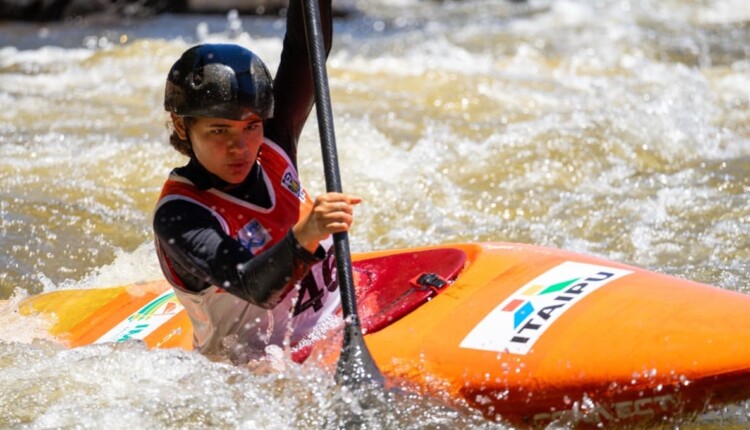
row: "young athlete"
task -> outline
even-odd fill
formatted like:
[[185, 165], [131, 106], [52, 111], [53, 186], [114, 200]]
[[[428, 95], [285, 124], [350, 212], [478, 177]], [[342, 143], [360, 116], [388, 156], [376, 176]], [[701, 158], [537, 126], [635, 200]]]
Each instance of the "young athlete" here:
[[[329, 237], [332, 233], [347, 231], [353, 223], [353, 206], [361, 202], [357, 196], [328, 192], [311, 201], [301, 184], [296, 169], [297, 142], [315, 99], [300, 0], [291, 0], [288, 11], [287, 28], [280, 61], [274, 82], [263, 62], [247, 48], [228, 44], [205, 44], [189, 48], [171, 68], [166, 82], [165, 109], [170, 112], [173, 128], [170, 143], [190, 159], [186, 165], [173, 170], [163, 188], [155, 212], [153, 224], [161, 268], [190, 317], [194, 330], [194, 348], [207, 355], [228, 357], [239, 363], [262, 354], [266, 346], [297, 342], [324, 319], [333, 316], [340, 304]], [[320, 4], [326, 52], [331, 50], [331, 0], [323, 0]]]

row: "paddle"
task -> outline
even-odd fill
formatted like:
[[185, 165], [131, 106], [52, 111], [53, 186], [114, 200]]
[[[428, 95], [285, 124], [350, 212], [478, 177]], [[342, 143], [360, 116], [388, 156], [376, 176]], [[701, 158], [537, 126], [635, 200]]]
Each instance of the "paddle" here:
[[[333, 234], [337, 266], [337, 271], [345, 326], [343, 344], [336, 372], [336, 380], [344, 385], [358, 387], [365, 385], [384, 386], [384, 379], [364, 342], [359, 320], [354, 289], [348, 234], [344, 232]], [[318, 122], [325, 176], [327, 192], [342, 192], [327, 75], [321, 22], [319, 8], [317, 0], [304, 0], [305, 27], [315, 89], [316, 111]]]

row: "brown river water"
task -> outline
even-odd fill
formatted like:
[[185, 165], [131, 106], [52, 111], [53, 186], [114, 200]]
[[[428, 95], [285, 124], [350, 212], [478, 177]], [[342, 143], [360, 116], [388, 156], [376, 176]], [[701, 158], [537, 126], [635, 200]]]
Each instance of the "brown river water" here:
[[[334, 46], [328, 65], [344, 190], [364, 196], [350, 239], [354, 252], [442, 243], [492, 241], [531, 243], [589, 254], [750, 294], [750, 4], [745, 0], [569, 0], [546, 2], [379, 0], [357, 3], [360, 13], [336, 22]], [[148, 351], [136, 345], [106, 345], [66, 350], [43, 338], [44, 322], [16, 314], [17, 302], [26, 295], [69, 288], [97, 288], [160, 278], [150, 227], [152, 207], [168, 171], [185, 161], [167, 144], [166, 116], [161, 107], [166, 71], [183, 50], [199, 41], [232, 41], [253, 49], [276, 69], [284, 22], [277, 18], [167, 15], [148, 20], [129, 22], [42, 24], [0, 23], [0, 300], [10, 300], [0, 306], [0, 428], [331, 428], [332, 404], [349, 401], [332, 383], [330, 369], [291, 365], [279, 375], [257, 374], [182, 351]], [[371, 417], [369, 428], [510, 428], [417, 396], [405, 396]], [[311, 116], [301, 141], [301, 174], [312, 195], [324, 189], [316, 122]], [[664, 425], [668, 428], [747, 428], [750, 412], [745, 403]]]

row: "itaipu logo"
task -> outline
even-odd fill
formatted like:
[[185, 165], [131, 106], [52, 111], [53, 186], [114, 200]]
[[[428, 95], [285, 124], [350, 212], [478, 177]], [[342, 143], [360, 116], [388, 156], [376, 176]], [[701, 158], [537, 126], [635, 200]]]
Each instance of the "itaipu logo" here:
[[177, 313], [181, 309], [181, 305], [173, 292], [170, 291], [168, 294], [160, 296], [139, 310], [134, 314], [128, 317], [128, 321], [146, 321], [157, 315], [166, 315], [171, 316]]
[[582, 299], [597, 289], [614, 280], [632, 273], [628, 270], [576, 262], [564, 262], [539, 276], [517, 290], [485, 316], [460, 343], [461, 348], [513, 353], [524, 355], [528, 353], [539, 338], [558, 318]]
[[110, 330], [93, 343], [118, 342], [122, 342], [135, 339], [141, 340], [163, 325], [184, 309], [171, 288], [158, 296]]

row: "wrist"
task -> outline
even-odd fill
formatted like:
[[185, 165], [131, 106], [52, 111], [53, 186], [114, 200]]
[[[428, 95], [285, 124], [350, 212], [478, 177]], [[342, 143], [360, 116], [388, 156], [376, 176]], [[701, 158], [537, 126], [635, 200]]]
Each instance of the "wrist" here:
[[318, 240], [314, 238], [310, 238], [305, 232], [303, 228], [299, 224], [292, 227], [292, 233], [294, 238], [301, 247], [305, 249], [311, 253], [315, 253], [317, 249], [319, 244]]

